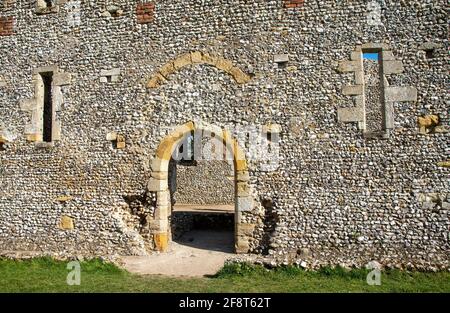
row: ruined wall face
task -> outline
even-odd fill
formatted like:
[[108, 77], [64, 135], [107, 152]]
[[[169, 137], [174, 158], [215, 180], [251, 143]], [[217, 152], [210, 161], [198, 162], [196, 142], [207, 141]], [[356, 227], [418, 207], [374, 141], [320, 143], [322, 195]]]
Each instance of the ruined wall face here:
[[[445, 131], [448, 124], [447, 59], [447, 18], [442, 1], [384, 1], [379, 12], [381, 24], [369, 25], [366, 20], [373, 8], [364, 1], [224, 1], [155, 1], [155, 6], [137, 7], [137, 1], [118, 1], [115, 8], [105, 1], [61, 2], [53, 13], [37, 14], [34, 2], [4, 1], [0, 2], [0, 16], [14, 19], [0, 37], [0, 104], [2, 112], [0, 123], [0, 236], [0, 250], [32, 250], [73, 254], [143, 254], [151, 249], [151, 220], [154, 213], [154, 196], [146, 194], [146, 184], [151, 174], [150, 161], [165, 132], [164, 127], [198, 119], [218, 126], [279, 124], [282, 129], [280, 136], [280, 165], [275, 171], [265, 171], [260, 161], [249, 160], [251, 192], [256, 201], [253, 210], [244, 214], [245, 223], [251, 223], [249, 249], [257, 253], [291, 255], [296, 253], [310, 264], [340, 263], [361, 265], [372, 259], [391, 265], [411, 263], [418, 266], [448, 266], [449, 247], [448, 150], [449, 139]], [[352, 98], [342, 93], [342, 86], [355, 84], [353, 74], [337, 72], [339, 61], [348, 59], [355, 46], [369, 42], [389, 44], [395, 57], [403, 62], [404, 72], [387, 76], [391, 86], [415, 86], [419, 92], [417, 102], [394, 102], [395, 127], [388, 138], [365, 138], [355, 123], [338, 123], [337, 109], [353, 106]], [[60, 107], [56, 117], [61, 126], [60, 139], [51, 147], [37, 147], [33, 136], [25, 136], [25, 125], [32, 125], [32, 110], [21, 110], [21, 102], [34, 97], [33, 70], [44, 66], [54, 66], [71, 76], [69, 84], [61, 86]], [[146, 88], [147, 81], [167, 62], [193, 50], [229, 59], [252, 79], [241, 85], [230, 75], [207, 64], [186, 66], [170, 75], [170, 80], [156, 88]], [[440, 125], [427, 134], [419, 134], [418, 116], [437, 114]], [[273, 58], [281, 53], [290, 56], [287, 64], [276, 65]], [[110, 142], [112, 131], [124, 137], [120, 145]], [[270, 197], [272, 206], [264, 208], [259, 202]], [[242, 147], [248, 152], [252, 149], [247, 141]], [[427, 48], [436, 47], [431, 58]], [[139, 203], [130, 206], [130, 199]]]

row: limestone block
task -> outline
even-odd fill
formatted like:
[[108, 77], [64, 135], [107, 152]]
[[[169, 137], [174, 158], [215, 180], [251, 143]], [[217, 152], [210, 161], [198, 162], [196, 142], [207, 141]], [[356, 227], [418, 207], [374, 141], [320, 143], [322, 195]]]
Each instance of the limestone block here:
[[250, 188], [247, 182], [238, 182], [237, 185], [237, 196], [240, 197], [249, 197], [250, 195]]
[[157, 229], [160, 230], [167, 230], [167, 227], [163, 225], [167, 225], [168, 222], [167, 221], [169, 214], [171, 210], [169, 205], [158, 205], [155, 211], [155, 220], [164, 220], [166, 224], [162, 224], [160, 228]]
[[157, 74], [153, 76], [150, 80], [147, 85], [147, 88], [157, 88], [163, 84], [166, 80], [161, 74], [157, 73]]
[[60, 220], [59, 227], [60, 229], [65, 230], [73, 230], [74, 228], [74, 222], [73, 218], [72, 218], [68, 216], [62, 216]]
[[[164, 218], [159, 218], [151, 219], [149, 225], [150, 230], [156, 233], [161, 232], [166, 232], [168, 229], [168, 220], [166, 215]], [[155, 213], [156, 215], [156, 210]]]
[[168, 240], [168, 236], [167, 232], [162, 232], [164, 233], [160, 233], [154, 234], [154, 240], [155, 246], [158, 251], [163, 252], [167, 251], [169, 242]]
[[117, 135], [116, 141], [116, 145], [117, 149], [124, 149], [126, 145], [125, 139], [123, 135]]
[[168, 172], [166, 171], [152, 171], [151, 173], [151, 177], [155, 178], [156, 179], [163, 180], [167, 180], [168, 178]]
[[248, 211], [252, 211], [253, 209], [253, 204], [254, 206], [253, 199], [250, 197], [238, 197], [237, 199], [238, 211], [243, 212]]
[[150, 165], [152, 172], [167, 172], [168, 168], [169, 160], [155, 158], [151, 160], [151, 164]]
[[123, 141], [119, 142], [118, 140], [117, 142], [117, 149], [124, 149], [126, 147], [126, 143]]
[[430, 42], [426, 42], [422, 44], [417, 48], [420, 50], [429, 51], [441, 48], [442, 46], [441, 44]]
[[447, 133], [449, 132], [449, 128], [443, 125], [439, 125], [441, 126], [436, 126], [434, 129], [434, 133]]
[[289, 55], [287, 54], [278, 54], [274, 55], [274, 62], [277, 63], [284, 63], [289, 62]]
[[389, 50], [390, 48], [388, 44], [382, 43], [366, 43], [362, 45], [361, 46], [362, 50]]
[[417, 101], [417, 89], [413, 87], [386, 87], [385, 90], [385, 101], [388, 102], [398, 102], [413, 101]]
[[383, 74], [387, 75], [390, 74], [396, 74], [403, 73], [404, 69], [403, 63], [400, 61], [383, 61]]
[[71, 83], [72, 75], [68, 73], [58, 72], [53, 74], [53, 85], [56, 86], [61, 86], [68, 85]]
[[73, 200], [73, 197], [71, 196], [67, 196], [68, 195], [64, 196], [60, 196], [57, 198], [56, 199], [57, 202], [67, 202]]
[[237, 181], [240, 182], [248, 182], [250, 180], [250, 176], [248, 171], [237, 171]]
[[4, 77], [0, 75], [0, 87], [5, 87], [7, 84], [4, 78], [2, 78]]
[[244, 84], [250, 81], [251, 80], [250, 76], [249, 76], [236, 67], [233, 67], [229, 72], [233, 77], [238, 84]]
[[215, 66], [217, 62], [218, 58], [205, 53], [206, 54], [202, 54], [202, 61], [207, 64]]
[[364, 72], [362, 71], [355, 71], [355, 83], [358, 85], [363, 85], [364, 83]]
[[440, 162], [439, 161], [437, 165], [440, 167], [450, 168], [450, 159], [449, 161], [444, 161]]
[[270, 133], [277, 134], [281, 133], [282, 129], [281, 125], [277, 124], [270, 124], [268, 125], [264, 125], [262, 128], [262, 132], [265, 133]]
[[112, 68], [114, 69], [106, 70], [101, 70], [100, 72], [100, 76], [116, 76], [120, 75], [121, 72], [119, 68]]
[[252, 237], [254, 231], [257, 225], [253, 224], [242, 223], [238, 225], [237, 230], [237, 236], [242, 237]]
[[343, 73], [345, 72], [349, 72], [362, 71], [361, 62], [357, 61], [342, 61], [339, 63], [338, 70], [338, 71]]
[[164, 191], [168, 189], [168, 185], [166, 180], [161, 180], [153, 178], [151, 178], [148, 183], [147, 187], [149, 191], [152, 191], [156, 192], [160, 191]]
[[61, 140], [61, 121], [57, 120], [58, 121], [54, 121], [52, 125], [52, 137], [53, 141], [60, 140]]
[[394, 109], [393, 102], [386, 102], [385, 105], [385, 128], [388, 129], [393, 129], [394, 127]]
[[172, 62], [170, 62], [166, 64], [160, 69], [159, 73], [166, 78], [168, 78], [170, 74], [172, 74], [175, 70], [174, 63]]
[[202, 53], [198, 51], [194, 51], [196, 52], [191, 52], [191, 59], [192, 63], [201, 63], [202, 61]]
[[244, 171], [248, 169], [247, 162], [246, 160], [241, 158], [237, 158], [235, 161], [235, 170], [240, 171]]
[[106, 136], [106, 140], [110, 141], [114, 141], [118, 139], [117, 138], [118, 134], [115, 132], [109, 132]]
[[192, 63], [190, 54], [185, 54], [181, 56], [174, 60], [173, 65], [174, 63], [174, 69], [177, 70], [183, 68], [183, 67], [188, 65]]
[[250, 246], [248, 240], [245, 238], [238, 237], [236, 241], [235, 248], [235, 252], [238, 254], [244, 254], [248, 252], [250, 248]]
[[425, 115], [427, 116], [419, 117], [418, 119], [418, 123], [420, 127], [424, 127], [427, 128], [435, 126], [439, 124], [439, 116], [435, 115]]
[[345, 95], [353, 96], [354, 95], [362, 95], [364, 90], [363, 85], [352, 85], [348, 86], [344, 86], [342, 90], [342, 93]]
[[382, 51], [381, 56], [382, 56], [382, 60], [385, 61], [393, 61], [395, 60], [395, 56], [393, 55], [392, 51]]
[[40, 134], [26, 134], [26, 140], [29, 142], [35, 142], [42, 141], [42, 135]]
[[19, 106], [20, 104], [20, 109], [23, 111], [30, 111], [36, 108], [37, 104], [36, 99], [32, 98], [33, 99], [27, 99], [21, 100]]
[[357, 122], [362, 121], [364, 120], [364, 116], [363, 109], [359, 107], [354, 107], [350, 108], [338, 108], [338, 121], [343, 122]]
[[361, 51], [353, 51], [352, 53], [351, 51], [351, 55], [350, 59], [353, 61], [356, 61], [361, 62], [362, 60], [362, 55]]
[[230, 61], [223, 59], [218, 59], [216, 65], [217, 68], [222, 70], [228, 73], [230, 72], [233, 67], [233, 63]]
[[170, 193], [167, 189], [167, 191], [163, 191], [157, 192], [157, 203], [158, 207], [161, 206], [168, 206], [170, 203]]

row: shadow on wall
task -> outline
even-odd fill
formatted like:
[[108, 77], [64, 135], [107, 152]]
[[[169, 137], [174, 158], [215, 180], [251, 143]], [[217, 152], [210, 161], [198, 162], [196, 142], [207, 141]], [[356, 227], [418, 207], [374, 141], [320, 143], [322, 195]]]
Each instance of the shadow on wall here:
[[272, 239], [275, 235], [276, 226], [279, 221], [279, 217], [277, 213], [274, 208], [274, 200], [271, 198], [264, 198], [262, 201], [262, 205], [264, 208], [263, 234], [260, 246], [262, 249], [261, 253], [264, 255], [268, 255], [271, 248], [272, 243]]

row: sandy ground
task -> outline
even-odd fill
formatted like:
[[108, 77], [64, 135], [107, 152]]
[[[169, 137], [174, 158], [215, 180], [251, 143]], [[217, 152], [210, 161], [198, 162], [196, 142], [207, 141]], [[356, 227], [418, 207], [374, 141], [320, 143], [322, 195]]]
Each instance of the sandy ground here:
[[124, 268], [133, 273], [148, 275], [161, 275], [181, 277], [201, 277], [207, 275], [212, 275], [222, 268], [226, 259], [233, 256], [233, 246], [234, 242], [233, 233], [225, 231], [196, 230], [186, 233], [178, 242], [172, 242], [168, 252], [164, 253], [158, 253], [148, 256], [127, 256], [122, 258]]

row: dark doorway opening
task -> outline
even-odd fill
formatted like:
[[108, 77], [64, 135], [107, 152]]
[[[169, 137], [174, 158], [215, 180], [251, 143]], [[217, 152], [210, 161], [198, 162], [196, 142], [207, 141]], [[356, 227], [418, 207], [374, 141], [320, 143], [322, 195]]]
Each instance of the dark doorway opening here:
[[234, 166], [225, 161], [213, 157], [204, 159], [197, 155], [206, 146], [210, 150], [211, 144], [210, 140], [220, 140], [212, 136], [202, 137], [202, 131], [188, 134], [177, 148], [178, 156], [170, 161], [169, 168], [169, 185], [171, 201], [171, 215], [170, 220], [172, 240], [180, 244], [200, 249], [233, 253], [234, 249], [235, 223], [235, 205]]

